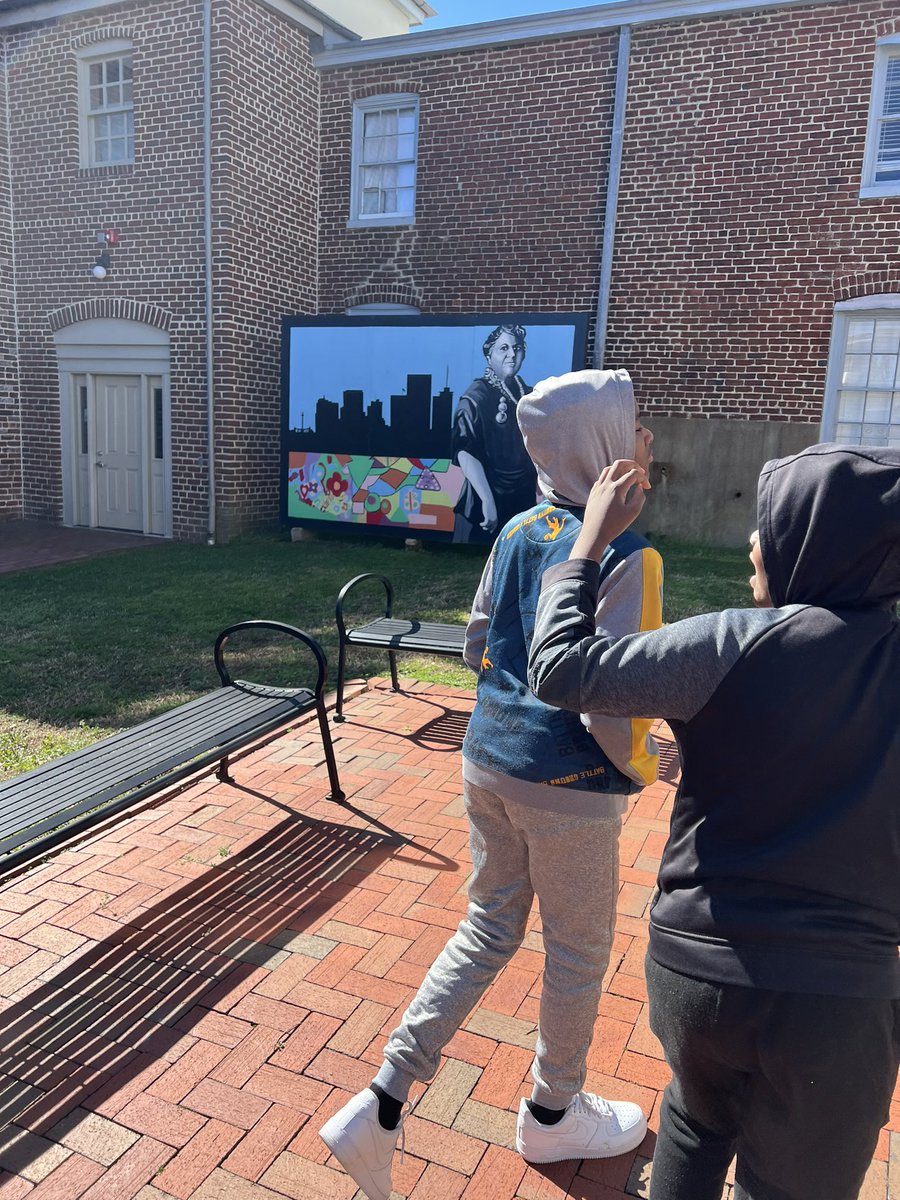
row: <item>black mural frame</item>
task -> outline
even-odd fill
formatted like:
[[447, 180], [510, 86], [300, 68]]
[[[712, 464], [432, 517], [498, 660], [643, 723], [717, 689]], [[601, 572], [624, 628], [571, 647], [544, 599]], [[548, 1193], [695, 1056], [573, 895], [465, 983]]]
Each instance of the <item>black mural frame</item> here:
[[[349, 329], [396, 328], [421, 329], [478, 327], [486, 332], [500, 325], [517, 323], [526, 329], [541, 326], [566, 326], [572, 330], [572, 361], [556, 365], [548, 374], [583, 369], [586, 365], [588, 331], [590, 315], [586, 313], [494, 312], [467, 314], [392, 315], [387, 314], [284, 316], [281, 323], [281, 397], [279, 474], [280, 521], [284, 526], [305, 528], [340, 536], [397, 536], [448, 542], [452, 540], [452, 534], [402, 526], [370, 525], [353, 521], [330, 521], [293, 515], [289, 511], [289, 457], [292, 451], [310, 449], [291, 427], [291, 331], [298, 328], [345, 328]], [[322, 446], [321, 453], [350, 454], [369, 452], [362, 449]], [[404, 451], [391, 448], [391, 457], [404, 455]], [[453, 395], [453, 412], [459, 398]], [[531, 385], [539, 381], [530, 378]]]

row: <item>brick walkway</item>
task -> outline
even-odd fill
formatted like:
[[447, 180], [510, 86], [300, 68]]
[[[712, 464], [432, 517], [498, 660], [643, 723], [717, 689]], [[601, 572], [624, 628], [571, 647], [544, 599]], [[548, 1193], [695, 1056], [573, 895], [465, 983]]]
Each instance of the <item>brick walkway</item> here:
[[[0, 1129], [1, 1200], [191, 1200], [351, 1200], [359, 1194], [315, 1135], [323, 1120], [372, 1077], [385, 1038], [464, 910], [468, 859], [460, 787], [460, 745], [472, 695], [415, 684], [398, 697], [379, 684], [350, 703], [347, 724], [335, 727], [343, 781], [352, 802], [371, 822], [328, 803], [320, 743], [307, 723], [236, 765], [236, 788], [207, 779], [122, 821], [0, 889]], [[518, 1099], [527, 1092], [543, 956], [535, 915], [527, 941], [448, 1048], [441, 1070], [408, 1125], [406, 1160], [395, 1157], [395, 1195], [415, 1200], [610, 1200], [645, 1195], [653, 1133], [635, 1153], [612, 1160], [529, 1168], [511, 1148]], [[667, 828], [675, 764], [668, 749], [664, 782], [643, 792], [624, 825], [618, 931], [590, 1061], [588, 1087], [612, 1098], [636, 1099], [650, 1111], [654, 1129], [667, 1070], [647, 1023], [642, 963], [646, 941], [646, 910]], [[867, 1200], [900, 1199], [900, 1106], [894, 1105], [893, 1135], [884, 1132], [862, 1196]]]
[[0, 574], [97, 557], [103, 555], [163, 544], [161, 539], [123, 532], [83, 528], [71, 528], [39, 521], [9, 520], [0, 522]]

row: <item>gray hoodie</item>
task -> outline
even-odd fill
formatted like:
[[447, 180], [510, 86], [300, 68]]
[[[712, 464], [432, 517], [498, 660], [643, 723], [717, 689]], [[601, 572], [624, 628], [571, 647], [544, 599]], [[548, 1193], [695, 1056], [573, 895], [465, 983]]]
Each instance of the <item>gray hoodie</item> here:
[[[470, 781], [523, 803], [568, 812], [621, 812], [625, 806], [621, 795], [600, 797], [594, 790], [552, 786], [524, 765], [517, 777], [505, 776], [498, 745], [518, 718], [509, 705], [527, 702], [525, 661], [533, 627], [542, 568], [567, 557], [580, 527], [584, 503], [603, 466], [634, 454], [636, 408], [631, 382], [627, 372], [586, 370], [544, 380], [518, 403], [517, 417], [529, 455], [537, 468], [539, 487], [547, 501], [510, 522], [499, 534], [476, 595], [466, 635], [465, 660], [479, 675], [479, 698], [483, 712], [477, 710], [464, 749], [464, 776]], [[612, 549], [604, 568], [595, 605], [595, 617], [619, 636], [661, 625], [662, 563], [657, 551], [630, 533]], [[650, 722], [619, 716], [611, 717], [589, 710], [580, 714], [582, 726], [623, 777], [622, 793], [655, 781], [659, 751], [649, 733]], [[509, 696], [514, 695], [517, 681], [521, 701], [509, 700], [493, 727], [490, 722], [493, 680], [485, 672], [506, 673]], [[512, 593], [498, 602], [495, 584], [500, 575]], [[534, 730], [535, 713], [522, 714], [520, 737], [524, 739], [526, 725]], [[567, 778], [565, 760], [557, 763], [557, 776]], [[548, 707], [543, 718], [548, 724], [556, 718]], [[515, 586], [508, 584], [510, 571], [518, 574]], [[514, 647], [523, 646], [521, 663]], [[503, 646], [502, 662], [496, 655]]]
[[636, 404], [631, 379], [626, 371], [583, 370], [545, 379], [518, 403], [517, 418], [527, 451], [537, 470], [539, 491], [552, 503], [569, 507], [583, 507], [602, 468], [619, 459], [633, 459], [635, 447]]

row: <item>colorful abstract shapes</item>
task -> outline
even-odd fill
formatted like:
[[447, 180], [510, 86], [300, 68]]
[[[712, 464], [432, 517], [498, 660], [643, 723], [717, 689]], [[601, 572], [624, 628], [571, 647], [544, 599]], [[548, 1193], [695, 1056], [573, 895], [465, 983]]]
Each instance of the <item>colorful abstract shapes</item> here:
[[414, 514], [418, 514], [421, 510], [421, 494], [418, 488], [414, 486], [404, 486], [397, 494], [398, 504], [400, 509], [408, 514], [411, 521]]
[[381, 478], [382, 482], [389, 487], [391, 491], [395, 491], [405, 482], [410, 472], [393, 467], [382, 474]]
[[339, 497], [349, 489], [350, 483], [348, 479], [342, 477], [339, 473], [335, 472], [325, 482], [325, 489], [334, 496]]
[[447, 459], [413, 458], [378, 458], [360, 455], [341, 455], [307, 451], [291, 451], [288, 464], [288, 516], [297, 519], [336, 521], [364, 526], [429, 531], [447, 534], [452, 533], [454, 522], [453, 507], [460, 493], [463, 481], [462, 472]]
[[441, 491], [441, 485], [432, 471], [426, 468], [420, 473], [417, 483], [418, 489], [429, 491]]

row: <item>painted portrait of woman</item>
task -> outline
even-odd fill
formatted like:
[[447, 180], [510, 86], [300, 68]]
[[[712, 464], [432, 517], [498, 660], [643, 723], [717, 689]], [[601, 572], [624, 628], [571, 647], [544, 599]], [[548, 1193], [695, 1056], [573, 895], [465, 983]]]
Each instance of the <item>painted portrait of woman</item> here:
[[536, 472], [526, 452], [516, 419], [518, 401], [530, 390], [519, 373], [526, 355], [526, 330], [518, 324], [500, 324], [487, 335], [482, 348], [485, 361], [484, 373], [469, 385], [461, 396], [453, 418], [452, 443], [453, 460], [462, 470], [465, 482], [456, 505], [453, 541], [492, 543], [496, 534], [511, 517], [534, 505], [536, 493]]

